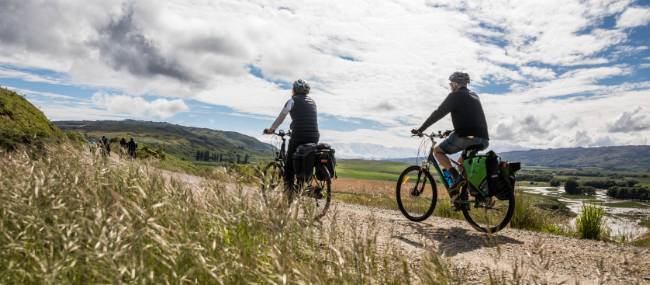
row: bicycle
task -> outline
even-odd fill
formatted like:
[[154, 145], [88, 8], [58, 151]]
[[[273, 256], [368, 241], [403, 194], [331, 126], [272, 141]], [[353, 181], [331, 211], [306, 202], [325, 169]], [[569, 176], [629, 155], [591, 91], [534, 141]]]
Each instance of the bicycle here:
[[331, 183], [332, 175], [324, 165], [327, 161], [317, 157], [315, 166], [319, 172], [327, 174], [319, 179], [314, 171], [306, 180], [298, 179], [295, 181], [288, 191], [284, 189], [283, 180], [285, 166], [287, 157], [286, 148], [287, 137], [291, 137], [291, 132], [285, 132], [280, 130], [272, 134], [281, 138], [282, 141], [280, 149], [275, 154], [274, 160], [265, 166], [263, 170], [262, 195], [265, 203], [271, 202], [271, 196], [286, 195], [290, 203], [298, 197], [302, 205], [306, 205], [316, 221], [321, 218], [326, 214], [331, 202]]
[[[471, 161], [481, 149], [481, 145], [474, 145], [464, 150], [458, 160], [451, 160], [458, 170], [460, 175], [454, 187], [460, 188], [460, 196], [452, 206], [461, 210], [464, 217], [472, 227], [481, 232], [493, 233], [499, 231], [508, 225], [513, 214], [515, 206], [514, 192], [508, 195], [502, 200], [490, 195], [487, 185], [487, 179], [483, 180], [478, 188], [468, 181], [464, 161]], [[419, 165], [408, 166], [399, 176], [396, 187], [396, 198], [398, 206], [402, 214], [411, 221], [421, 222], [428, 218], [434, 211], [438, 198], [436, 183], [430, 171], [431, 166], [439, 174], [439, 178], [448, 193], [452, 185], [448, 185], [441, 169], [433, 154], [433, 147], [436, 143], [435, 138], [445, 139], [452, 131], [440, 132], [436, 133], [413, 135], [420, 137], [425, 137], [431, 140], [432, 144], [427, 159]]]

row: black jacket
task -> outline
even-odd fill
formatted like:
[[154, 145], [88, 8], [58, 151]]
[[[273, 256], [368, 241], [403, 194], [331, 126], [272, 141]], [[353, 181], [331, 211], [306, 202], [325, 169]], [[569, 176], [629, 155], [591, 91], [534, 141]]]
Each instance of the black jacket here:
[[461, 137], [472, 136], [489, 139], [486, 118], [479, 99], [475, 93], [463, 87], [457, 91], [450, 93], [438, 108], [428, 118], [418, 130], [423, 131], [430, 126], [441, 119], [449, 113], [451, 113], [452, 121], [454, 127], [454, 131]]

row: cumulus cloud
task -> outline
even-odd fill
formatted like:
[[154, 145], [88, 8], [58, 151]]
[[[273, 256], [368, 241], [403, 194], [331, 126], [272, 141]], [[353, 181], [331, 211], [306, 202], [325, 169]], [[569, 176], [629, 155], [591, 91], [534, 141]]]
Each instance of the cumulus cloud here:
[[168, 118], [180, 112], [188, 111], [189, 107], [180, 99], [169, 100], [165, 99], [156, 99], [152, 101], [148, 101], [141, 97], [135, 97], [124, 95], [113, 95], [99, 92], [92, 95], [92, 101], [97, 107], [120, 114], [127, 114], [142, 117], [146, 116], [151, 117], [163, 118]]
[[625, 28], [629, 28], [646, 25], [650, 20], [650, 8], [646, 7], [629, 7], [619, 16], [616, 23], [617, 27]]
[[124, 14], [115, 20], [111, 20], [107, 26], [99, 30], [99, 35], [98, 39], [95, 43], [98, 47], [101, 58], [114, 68], [119, 71], [125, 70], [137, 76], [150, 77], [158, 75], [165, 76], [182, 81], [193, 81], [192, 77], [186, 69], [176, 60], [166, 58], [161, 52], [153, 40], [144, 35], [134, 24], [133, 19], [134, 12], [131, 6], [124, 6]]
[[650, 129], [650, 118], [643, 112], [643, 107], [638, 107], [634, 110], [629, 112], [623, 112], [609, 127], [609, 132], [632, 132], [648, 130]]
[[[274, 3], [262, 0], [244, 1], [229, 0], [189, 2], [185, 1], [21, 0], [0, 0], [0, 64], [48, 69], [67, 74], [66, 84], [105, 87], [123, 95], [95, 94], [93, 102], [105, 110], [138, 116], [168, 117], [187, 109], [183, 99], [191, 98], [205, 103], [223, 105], [242, 113], [274, 117], [289, 93], [276, 83], [303, 77], [313, 85], [312, 93], [322, 114], [371, 120], [388, 127], [382, 130], [328, 133], [341, 142], [355, 142], [364, 136], [388, 138], [381, 143], [396, 147], [411, 143], [401, 136], [425, 119], [448, 93], [447, 76], [455, 70], [467, 70], [473, 78], [471, 89], [501, 85], [510, 91], [499, 92], [485, 88], [491, 94], [480, 94], [496, 145], [513, 148], [525, 146], [564, 146], [577, 143], [576, 132], [583, 130], [595, 144], [599, 133], [608, 131], [608, 123], [599, 110], [620, 114], [640, 106], [650, 108], [646, 95], [650, 88], [647, 82], [614, 85], [603, 83], [606, 79], [631, 75], [646, 66], [618, 60], [647, 50], [629, 40], [629, 28], [647, 24], [645, 7], [632, 6], [628, 0], [552, 1], [461, 1], [451, 0], [356, 2], [337, 0], [322, 2], [283, 1]], [[645, 139], [649, 134], [645, 131], [635, 137], [619, 132], [609, 134], [613, 142], [622, 143]], [[617, 16], [617, 26], [602, 28], [602, 22]], [[17, 71], [0, 68], [0, 76], [15, 76]], [[39, 75], [23, 73], [22, 78], [53, 80]], [[142, 95], [159, 95], [161, 101], [146, 101]], [[447, 118], [434, 127], [443, 129], [451, 126]], [[253, 75], [249, 66], [255, 66], [264, 76]]]

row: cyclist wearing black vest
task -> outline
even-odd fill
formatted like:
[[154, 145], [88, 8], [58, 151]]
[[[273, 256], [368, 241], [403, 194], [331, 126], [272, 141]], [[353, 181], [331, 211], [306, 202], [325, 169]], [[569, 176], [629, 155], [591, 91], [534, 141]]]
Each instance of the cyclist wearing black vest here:
[[[467, 88], [470, 81], [469, 74], [461, 72], [455, 72], [449, 77], [451, 92], [441, 104], [429, 117], [420, 128], [411, 130], [413, 134], [419, 134], [423, 132], [430, 126], [441, 119], [448, 114], [451, 113], [454, 130], [446, 139], [439, 143], [434, 148], [434, 155], [444, 170], [448, 171], [451, 175], [455, 182], [459, 174], [457, 170], [453, 168], [447, 154], [451, 154], [459, 152], [466, 149], [471, 146], [480, 145], [481, 149], [487, 148], [489, 144], [489, 138], [486, 120], [484, 112], [481, 103], [477, 94]], [[452, 190], [449, 194], [454, 201], [460, 191], [452, 185]]]
[[318, 130], [317, 113], [317, 108], [315, 102], [308, 94], [310, 90], [310, 86], [304, 80], [300, 79], [293, 83], [292, 96], [285, 104], [283, 109], [270, 128], [264, 130], [264, 134], [272, 134], [282, 124], [288, 113], [291, 117], [292, 121], [290, 127], [292, 134], [287, 151], [287, 159], [285, 164], [284, 175], [285, 186], [292, 185], [295, 176], [293, 166], [293, 155], [299, 145], [307, 143], [318, 143], [320, 135]]

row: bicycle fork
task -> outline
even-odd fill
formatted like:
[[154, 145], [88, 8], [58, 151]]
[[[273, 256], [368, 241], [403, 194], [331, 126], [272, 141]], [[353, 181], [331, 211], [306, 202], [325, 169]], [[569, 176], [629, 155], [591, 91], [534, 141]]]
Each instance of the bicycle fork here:
[[[410, 194], [417, 197], [418, 196], [424, 192], [424, 189], [426, 185], [426, 175], [420, 185], [420, 181], [422, 178], [423, 172], [421, 169], [418, 173], [418, 178], [417, 176], [416, 182]], [[422, 185], [421, 186], [421, 187], [418, 186]]]

